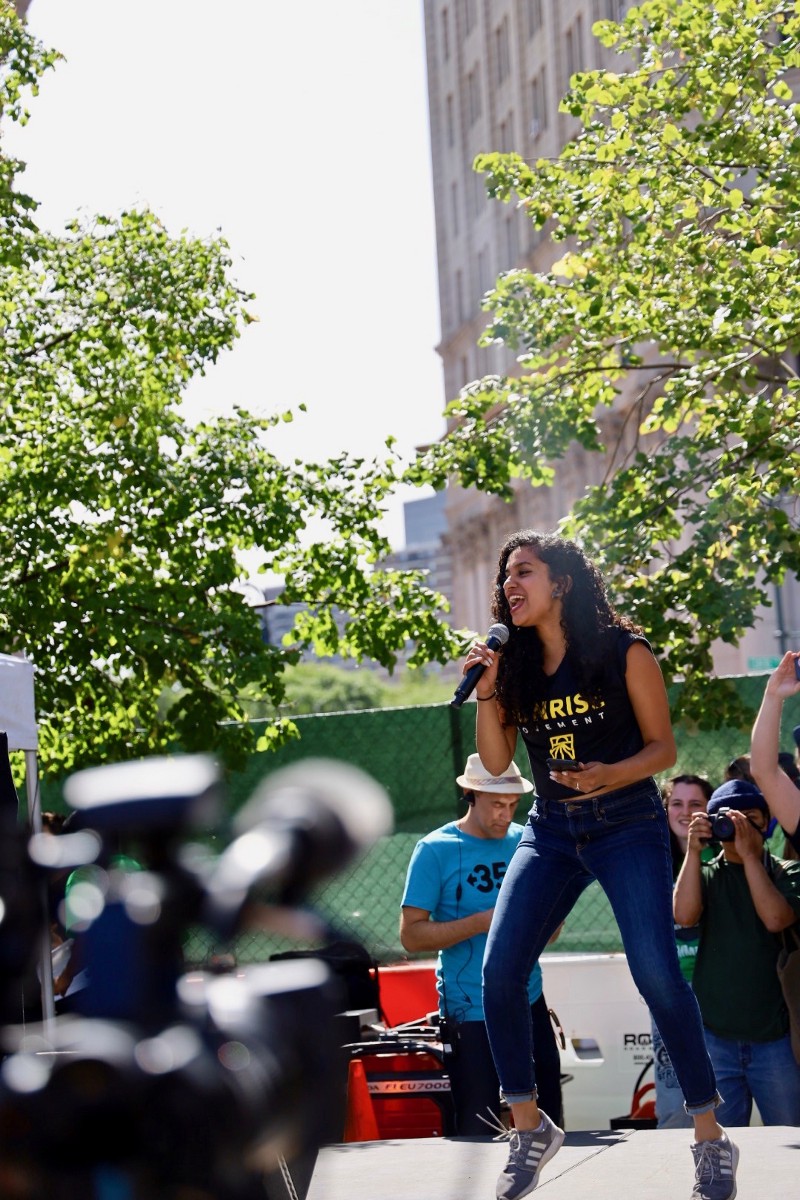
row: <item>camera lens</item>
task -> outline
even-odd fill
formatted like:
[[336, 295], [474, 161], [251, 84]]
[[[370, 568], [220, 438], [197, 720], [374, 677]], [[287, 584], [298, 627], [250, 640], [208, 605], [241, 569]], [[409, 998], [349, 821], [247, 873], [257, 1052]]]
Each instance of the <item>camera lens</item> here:
[[729, 842], [735, 840], [736, 831], [734, 823], [730, 817], [725, 813], [722, 812], [714, 815], [711, 819], [711, 828], [713, 837], [720, 842]]

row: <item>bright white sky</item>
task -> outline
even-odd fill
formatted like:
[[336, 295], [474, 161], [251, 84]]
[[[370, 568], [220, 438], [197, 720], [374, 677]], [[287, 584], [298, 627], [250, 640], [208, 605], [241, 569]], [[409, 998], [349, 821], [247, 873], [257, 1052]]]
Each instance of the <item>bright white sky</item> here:
[[[76, 213], [115, 212], [135, 204], [150, 206], [174, 232], [184, 228], [203, 237], [219, 229], [230, 244], [236, 280], [258, 296], [251, 308], [260, 318], [208, 376], [189, 389], [191, 411], [223, 412], [234, 400], [257, 412], [276, 412], [304, 401], [310, 411], [276, 433], [271, 449], [283, 457], [323, 458], [345, 449], [367, 457], [381, 456], [386, 436], [396, 435], [402, 456], [443, 433], [443, 383], [436, 345], [439, 323], [421, 0], [127, 0], [32, 0], [27, 19], [34, 34], [66, 57], [45, 79], [25, 129], [4, 129], [5, 147], [29, 164], [19, 186], [40, 201], [39, 222], [55, 230]], [[401, 501], [431, 493], [405, 488], [382, 527], [395, 545], [402, 543]]]

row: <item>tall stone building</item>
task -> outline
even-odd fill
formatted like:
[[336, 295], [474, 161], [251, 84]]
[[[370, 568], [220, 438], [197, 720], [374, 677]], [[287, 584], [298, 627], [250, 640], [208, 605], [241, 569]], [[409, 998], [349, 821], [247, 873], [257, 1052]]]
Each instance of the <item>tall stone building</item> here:
[[[575, 71], [619, 66], [619, 58], [592, 37], [592, 24], [603, 18], [619, 20], [630, 5], [629, 0], [424, 0], [425, 28], [441, 324], [440, 345], [446, 397], [451, 400], [465, 383], [490, 373], [514, 373], [516, 360], [504, 347], [478, 348], [477, 342], [486, 320], [480, 301], [500, 272], [521, 264], [545, 271], [556, 256], [547, 239], [513, 206], [488, 200], [483, 179], [471, 167], [479, 151], [516, 151], [527, 159], [554, 157], [579, 128], [574, 118], [557, 110]], [[487, 624], [491, 580], [496, 566], [498, 547], [508, 533], [523, 526], [551, 530], [581, 494], [605, 475], [605, 460], [575, 447], [556, 467], [556, 482], [550, 489], [519, 482], [512, 503], [453, 486], [446, 491], [447, 543], [451, 552], [453, 624], [482, 630]], [[800, 589], [793, 579], [738, 648], [720, 645], [715, 660], [719, 672], [733, 674], [766, 668], [782, 648], [800, 644]], [[606, 417], [607, 442], [613, 445], [623, 428], [627, 401], [623, 391], [616, 410]]]
[[446, 494], [440, 492], [428, 497], [407, 502], [403, 505], [404, 525], [404, 543], [402, 548], [395, 551], [381, 562], [381, 566], [388, 569], [419, 570], [424, 572], [426, 585], [448, 597], [452, 594], [452, 574], [450, 552], [442, 542], [442, 537], [447, 531], [445, 511]]

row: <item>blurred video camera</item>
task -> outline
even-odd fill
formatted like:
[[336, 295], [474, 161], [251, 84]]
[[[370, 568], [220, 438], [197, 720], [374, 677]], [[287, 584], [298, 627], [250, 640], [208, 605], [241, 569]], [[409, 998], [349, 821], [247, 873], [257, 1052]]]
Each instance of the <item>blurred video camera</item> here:
[[[275, 913], [321, 935], [323, 923], [296, 908], [312, 886], [341, 867], [391, 827], [391, 806], [383, 789], [363, 772], [336, 761], [308, 760], [270, 775], [238, 816], [232, 841], [216, 859], [192, 839], [217, 827], [221, 813], [221, 784], [214, 762], [203, 755], [149, 760], [81, 771], [66, 782], [65, 797], [73, 811], [68, 834], [27, 836], [7, 828], [0, 856], [0, 966], [3, 972], [0, 1018], [8, 1022], [8, 998], [36, 946], [48, 934], [41, 887], [49, 872], [82, 867], [80, 892], [71, 898], [79, 918], [76, 937], [89, 985], [75, 996], [76, 1013], [31, 1028], [4, 1026], [0, 1085], [0, 1200], [265, 1200], [264, 1176], [342, 1136], [345, 1091], [336, 1016], [342, 1009], [340, 983], [317, 956], [265, 963], [234, 976], [184, 971], [183, 946], [189, 929], [203, 927], [223, 944], [244, 929], [268, 929]], [[119, 867], [122, 844], [141, 869]]]

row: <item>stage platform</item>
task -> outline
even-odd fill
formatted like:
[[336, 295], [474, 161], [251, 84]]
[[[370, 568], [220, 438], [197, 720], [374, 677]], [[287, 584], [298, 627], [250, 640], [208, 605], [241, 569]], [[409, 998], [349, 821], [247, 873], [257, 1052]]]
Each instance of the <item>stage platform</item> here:
[[[507, 1145], [487, 1139], [432, 1138], [401, 1141], [362, 1142], [327, 1147], [320, 1151], [306, 1200], [494, 1200], [496, 1179], [507, 1157]], [[689, 1130], [627, 1130], [568, 1133], [563, 1147], [545, 1169], [534, 1195], [554, 1200], [688, 1200], [694, 1183]], [[740, 1148], [737, 1200], [796, 1200], [800, 1195], [800, 1128], [787, 1127], [753, 1127], [732, 1130], [732, 1138]]]

